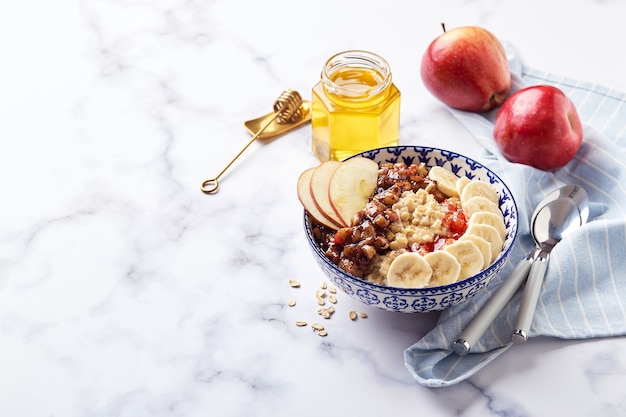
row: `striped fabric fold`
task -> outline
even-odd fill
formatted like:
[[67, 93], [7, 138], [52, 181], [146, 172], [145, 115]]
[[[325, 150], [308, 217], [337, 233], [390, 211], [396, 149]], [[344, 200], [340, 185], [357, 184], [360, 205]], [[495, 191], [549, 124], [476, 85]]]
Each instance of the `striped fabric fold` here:
[[472, 133], [485, 150], [482, 162], [500, 176], [514, 193], [520, 214], [518, 239], [500, 276], [483, 292], [467, 303], [444, 311], [434, 329], [405, 351], [405, 363], [408, 370], [420, 384], [432, 387], [449, 386], [467, 379], [510, 348], [511, 333], [521, 297], [522, 288], [500, 314], [469, 355], [461, 357], [452, 352], [452, 342], [517, 264], [535, 246], [528, 225], [533, 209], [548, 193], [565, 184], [578, 184], [588, 192], [591, 203], [589, 222], [563, 240], [553, 249], [529, 337], [546, 336], [567, 339], [585, 339], [626, 335], [626, 94], [600, 85], [559, 76], [526, 67], [518, 61], [511, 45], [506, 45], [512, 59], [513, 91], [528, 85], [549, 84], [559, 88], [573, 100], [584, 125], [584, 141], [575, 158], [563, 168], [550, 172], [508, 162], [499, 152], [492, 138], [493, 124], [497, 110], [483, 115], [452, 110], [453, 115]]

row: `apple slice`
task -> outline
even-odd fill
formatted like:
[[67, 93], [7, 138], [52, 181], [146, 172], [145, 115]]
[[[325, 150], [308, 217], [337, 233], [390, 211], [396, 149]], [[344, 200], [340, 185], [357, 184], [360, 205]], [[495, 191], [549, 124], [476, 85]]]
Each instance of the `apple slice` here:
[[311, 175], [309, 187], [311, 196], [319, 212], [329, 221], [341, 227], [345, 227], [347, 226], [335, 212], [328, 193], [329, 184], [334, 172], [342, 163], [335, 160], [330, 160], [322, 163], [316, 167]]
[[331, 178], [328, 190], [328, 194], [333, 208], [336, 214], [344, 224], [349, 225], [352, 218], [358, 211], [364, 209], [370, 198], [377, 186], [378, 170], [378, 163], [370, 159], [363, 157], [355, 157], [342, 162], [334, 172]]
[[334, 230], [340, 229], [340, 225], [326, 218], [316, 205], [310, 190], [310, 183], [312, 175], [316, 167], [312, 167], [302, 172], [297, 181], [297, 191], [299, 199], [304, 208], [314, 220], [323, 225]]

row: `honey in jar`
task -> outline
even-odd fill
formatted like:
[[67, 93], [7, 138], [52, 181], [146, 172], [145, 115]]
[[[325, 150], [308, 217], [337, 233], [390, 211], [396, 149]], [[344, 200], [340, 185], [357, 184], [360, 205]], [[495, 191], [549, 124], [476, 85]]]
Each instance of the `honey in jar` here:
[[311, 104], [312, 114], [312, 147], [314, 153], [320, 161], [335, 160], [343, 160], [357, 153], [376, 148], [399, 144], [400, 92], [392, 81], [390, 66], [383, 58], [371, 52], [354, 50], [339, 53], [331, 57], [326, 63], [322, 71], [320, 81], [313, 87]]

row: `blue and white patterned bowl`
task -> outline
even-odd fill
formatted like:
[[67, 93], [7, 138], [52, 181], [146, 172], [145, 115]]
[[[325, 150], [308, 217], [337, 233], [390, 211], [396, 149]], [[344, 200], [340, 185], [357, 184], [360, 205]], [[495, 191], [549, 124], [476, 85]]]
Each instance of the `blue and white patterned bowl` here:
[[489, 267], [477, 274], [459, 282], [439, 287], [409, 289], [389, 287], [373, 283], [349, 274], [332, 263], [325, 255], [313, 238], [311, 226], [311, 219], [305, 211], [304, 222], [306, 236], [320, 267], [333, 283], [348, 295], [366, 304], [390, 311], [410, 313], [437, 311], [465, 302], [481, 291], [498, 275], [506, 261], [517, 234], [518, 210], [512, 193], [497, 175], [478, 162], [457, 153], [436, 148], [416, 146], [399, 146], [372, 150], [356, 155], [369, 158], [379, 163], [386, 162], [425, 163], [427, 167], [442, 166], [450, 170], [459, 176], [466, 176], [471, 179], [479, 179], [491, 183], [500, 196], [500, 208], [504, 215], [507, 234], [501, 254]]

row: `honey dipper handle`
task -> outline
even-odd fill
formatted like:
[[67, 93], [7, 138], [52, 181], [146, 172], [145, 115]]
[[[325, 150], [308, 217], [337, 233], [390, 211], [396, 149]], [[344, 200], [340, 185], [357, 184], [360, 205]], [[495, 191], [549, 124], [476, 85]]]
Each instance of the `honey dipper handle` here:
[[275, 114], [258, 130], [248, 142], [231, 160], [219, 173], [216, 177], [204, 180], [201, 184], [200, 189], [206, 194], [213, 194], [217, 192], [219, 187], [219, 179], [242, 154], [277, 118], [279, 123], [286, 123], [293, 122], [302, 117], [302, 98], [298, 92], [290, 89], [283, 92], [274, 103], [274, 110]]

